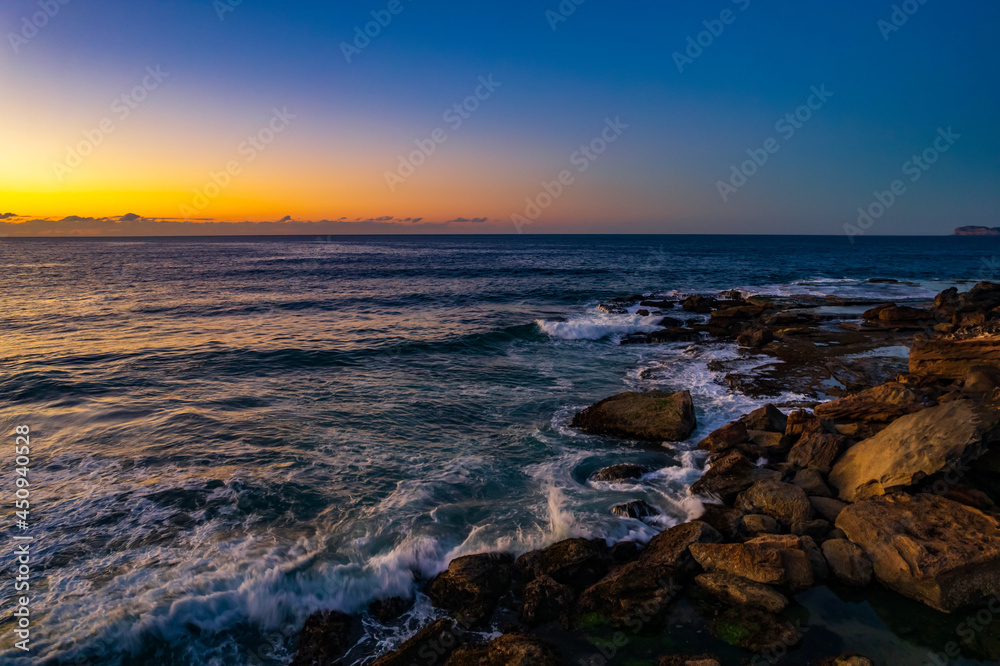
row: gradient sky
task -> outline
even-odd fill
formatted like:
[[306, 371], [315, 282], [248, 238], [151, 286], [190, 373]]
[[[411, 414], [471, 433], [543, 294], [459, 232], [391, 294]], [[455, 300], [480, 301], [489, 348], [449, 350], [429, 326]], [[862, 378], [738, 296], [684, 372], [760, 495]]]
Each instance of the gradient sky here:
[[[614, 3], [586, 0], [552, 29], [559, 0], [470, 2], [398, 0], [401, 11], [348, 63], [341, 45], [392, 3], [268, 2], [261, 0], [67, 0], [5, 0], [0, 10], [4, 40], [0, 47], [0, 217], [43, 233], [97, 229], [129, 212], [149, 220], [340, 221], [337, 230], [516, 232], [512, 219], [567, 169], [574, 180], [523, 232], [838, 234], [898, 178], [907, 188], [868, 231], [873, 234], [944, 234], [963, 224], [1000, 225], [1000, 53], [1000, 3], [965, 0], [897, 3], [917, 10], [889, 33], [894, 3], [869, 0], [794, 4], [748, 0], [683, 3]], [[780, 149], [724, 202], [717, 185], [772, 136]], [[449, 137], [412, 175], [391, 189], [385, 176], [438, 127]], [[941, 127], [960, 136], [915, 183], [903, 171], [906, 160], [932, 146]], [[617, 118], [628, 127], [582, 173], [571, 156]], [[806, 102], [813, 86], [833, 93], [789, 139], [776, 130], [776, 121]], [[454, 130], [442, 114], [475, 92], [481, 77], [501, 84]], [[674, 57], [726, 10], [732, 21], [680, 72]], [[244, 142], [271, 123], [276, 108], [295, 115], [252, 160]], [[124, 119], [120, 98], [148, 79], [148, 67], [168, 73]], [[70, 171], [60, 168], [88, 133], [101, 141]], [[24, 23], [50, 1], [58, 10], [35, 35]], [[217, 191], [209, 183], [233, 161], [240, 172]], [[103, 120], [114, 124], [111, 133], [99, 132]]]

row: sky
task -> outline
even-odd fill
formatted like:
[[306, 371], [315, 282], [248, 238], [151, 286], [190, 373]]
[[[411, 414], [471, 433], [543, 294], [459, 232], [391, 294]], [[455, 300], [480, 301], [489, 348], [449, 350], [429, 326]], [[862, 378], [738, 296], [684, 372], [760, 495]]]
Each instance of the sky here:
[[693, 3], [611, 3], [604, 0], [378, 0], [370, 2], [223, 0], [5, 0], [0, 7], [0, 236], [228, 233], [582, 233], [947, 234], [960, 225], [1000, 226], [1000, 53], [994, 45], [1000, 26], [1000, 2], [931, 0], [783, 3], [758, 0], [716, 0]]

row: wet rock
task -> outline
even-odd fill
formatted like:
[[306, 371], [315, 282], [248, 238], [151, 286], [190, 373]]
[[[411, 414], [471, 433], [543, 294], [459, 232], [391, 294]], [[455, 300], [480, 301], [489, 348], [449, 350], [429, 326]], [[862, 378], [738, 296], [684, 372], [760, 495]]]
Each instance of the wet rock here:
[[377, 659], [371, 666], [411, 666], [417, 663], [429, 665], [444, 664], [454, 651], [469, 640], [467, 635], [450, 619], [439, 619], [424, 627], [395, 650]]
[[611, 302], [613, 303], [604, 303], [598, 304], [597, 309], [607, 314], [618, 315], [627, 314], [627, 309], [623, 304]]
[[775, 471], [757, 467], [744, 456], [736, 451], [732, 451], [712, 462], [708, 471], [691, 488], [692, 493], [705, 497], [718, 497], [724, 502], [730, 502], [740, 493], [749, 488], [760, 480], [780, 478], [781, 474]]
[[397, 596], [388, 598], [375, 600], [368, 605], [368, 614], [375, 619], [384, 624], [394, 621], [403, 615], [411, 606], [412, 602]]
[[631, 464], [619, 464], [600, 469], [592, 474], [589, 479], [591, 481], [614, 482], [631, 481], [640, 479], [643, 475], [652, 471], [649, 467], [641, 465]]
[[834, 523], [842, 510], [847, 506], [847, 503], [833, 498], [819, 497], [810, 497], [809, 500], [816, 513], [828, 521]]
[[850, 586], [863, 587], [870, 583], [873, 573], [872, 562], [861, 548], [847, 539], [829, 539], [822, 544], [822, 551], [832, 573], [838, 582]]
[[800, 536], [808, 536], [814, 539], [824, 540], [832, 527], [829, 521], [822, 519], [811, 520], [793, 523], [790, 529], [791, 533]]
[[902, 417], [880, 433], [851, 447], [836, 464], [828, 479], [839, 491], [840, 499], [854, 501], [908, 487], [952, 465], [958, 466], [981, 455], [990, 444], [1000, 441], [1000, 415], [993, 411], [984, 410], [968, 400], [960, 400]]
[[786, 437], [780, 432], [773, 432], [757, 430], [748, 430], [748, 434], [750, 439], [750, 444], [746, 448], [748, 453], [770, 459], [783, 457], [789, 450], [791, 446], [791, 440]]
[[771, 516], [783, 524], [787, 525], [811, 519], [812, 514], [812, 507], [806, 494], [802, 489], [794, 485], [773, 480], [764, 480], [756, 483], [738, 496], [736, 507], [746, 513], [761, 513]]
[[538, 577], [548, 576], [560, 583], [579, 590], [589, 586], [599, 580], [607, 573], [609, 564], [609, 550], [605, 542], [600, 539], [589, 540], [581, 538], [574, 538], [561, 541], [544, 549], [528, 552], [518, 558], [516, 564], [523, 573], [524, 579], [530, 581]]
[[696, 569], [690, 550], [690, 545], [706, 542], [718, 543], [722, 537], [714, 528], [701, 521], [692, 521], [669, 529], [659, 534], [641, 551], [638, 559], [614, 570], [597, 583], [583, 592], [577, 605], [578, 616], [598, 614], [621, 626], [639, 620], [645, 622], [661, 613], [674, 598], [687, 578]]
[[737, 421], [721, 427], [712, 432], [698, 444], [699, 448], [715, 453], [723, 452], [742, 446], [750, 441], [747, 429], [745, 425], [742, 421]]
[[535, 626], [552, 621], [559, 621], [564, 627], [568, 629], [572, 609], [578, 595], [570, 586], [559, 583], [548, 576], [542, 576], [535, 579], [526, 585], [523, 592], [523, 603], [520, 613], [520, 619], [529, 626]]
[[643, 300], [638, 304], [642, 307], [661, 309], [669, 309], [674, 307], [675, 303], [674, 301], [664, 300]]
[[424, 590], [434, 605], [456, 615], [465, 626], [480, 626], [490, 619], [501, 597], [509, 591], [515, 562], [511, 555], [504, 553], [487, 553], [460, 557], [450, 563], [447, 570], [431, 579]]
[[847, 655], [841, 655], [843, 656], [826, 659], [818, 663], [818, 666], [875, 666], [874, 662], [864, 657]]
[[773, 331], [764, 327], [752, 327], [737, 336], [737, 342], [739, 346], [754, 349], [759, 349], [774, 341], [775, 337]]
[[623, 337], [620, 343], [621, 345], [644, 344], [658, 344], [674, 342], [697, 342], [703, 339], [699, 331], [690, 328], [676, 327], [669, 327], [661, 330], [645, 333], [631, 333]]
[[650, 314], [649, 310], [645, 309], [640, 309], [636, 311], [636, 315], [646, 317], [646, 316], [650, 316]]
[[800, 544], [802, 549], [805, 553], [811, 565], [814, 579], [818, 581], [826, 580], [829, 576], [829, 566], [820, 548], [810, 536], [803, 534], [800, 538]]
[[743, 515], [741, 523], [742, 530], [746, 533], [751, 535], [755, 535], [767, 533], [778, 533], [780, 529], [779, 523], [772, 517], [760, 514]]
[[311, 614], [307, 619], [299, 636], [296, 654], [290, 666], [323, 666], [340, 663], [339, 659], [353, 646], [361, 627], [360, 622], [354, 617], [338, 611], [323, 611]]
[[849, 440], [844, 436], [837, 434], [816, 434], [802, 436], [788, 453], [787, 460], [800, 467], [809, 468], [828, 474], [834, 462], [849, 445]]
[[721, 573], [706, 573], [695, 577], [695, 583], [702, 589], [725, 602], [742, 606], [753, 606], [774, 613], [778, 613], [785, 609], [789, 603], [787, 598], [779, 592], [765, 585], [744, 579], [733, 575]]
[[1000, 385], [1000, 370], [983, 366], [976, 366], [969, 369], [962, 381], [962, 390], [964, 394], [976, 397], [984, 396], [996, 390]]
[[574, 418], [571, 425], [589, 433], [650, 442], [679, 441], [687, 439], [696, 427], [696, 421], [693, 402], [688, 390], [670, 394], [658, 391], [642, 393], [622, 393], [603, 400], [577, 414]]
[[1000, 335], [987, 336], [961, 340], [943, 339], [933, 339], [911, 347], [909, 359], [909, 371], [916, 375], [932, 376], [946, 379], [957, 380], [963, 379], [973, 367], [985, 367], [1000, 371]]
[[[517, 634], [506, 634], [486, 644], [479, 646], [467, 646], [457, 649], [444, 666], [562, 666], [563, 662], [560, 658], [554, 647], [533, 636]], [[414, 663], [427, 664], [426, 660]]]
[[765, 307], [757, 305], [746, 304], [744, 305], [738, 305], [717, 310], [711, 313], [710, 321], [714, 324], [724, 326], [728, 325], [732, 322], [745, 322], [753, 320], [760, 316], [765, 311]]
[[740, 527], [743, 514], [739, 510], [720, 504], [708, 503], [704, 505], [704, 512], [698, 519], [707, 523], [719, 532], [724, 538], [729, 539], [735, 538]]
[[778, 408], [770, 404], [768, 404], [762, 407], [741, 418], [748, 431], [751, 430], [764, 431], [778, 433], [784, 433], [787, 427], [787, 418]]
[[931, 310], [888, 304], [875, 307], [863, 313], [862, 318], [868, 324], [882, 329], [899, 330], [920, 330], [926, 326], [936, 324], [936, 314]]
[[812, 497], [832, 497], [833, 493], [827, 485], [822, 475], [818, 470], [809, 468], [797, 471], [792, 481], [793, 484], [803, 489], [806, 494]]
[[695, 295], [687, 298], [681, 302], [681, 306], [685, 311], [706, 314], [712, 311], [717, 304], [716, 299], [708, 297]]
[[867, 500], [850, 505], [841, 512], [836, 524], [852, 542], [860, 546], [872, 560], [875, 575], [886, 587], [947, 613], [983, 601], [1000, 590], [1000, 524], [996, 519], [970, 507], [930, 494], [916, 495], [895, 494]]
[[716, 617], [710, 619], [711, 632], [720, 639], [730, 644], [757, 653], [765, 653], [770, 650], [777, 653], [779, 648], [787, 649], [796, 645], [801, 641], [801, 635], [791, 624], [783, 622], [774, 614], [754, 608], [740, 607], [733, 607], [726, 610]]
[[660, 515], [660, 511], [643, 500], [633, 500], [625, 503], [616, 505], [611, 507], [611, 513], [617, 517], [641, 520], [654, 516]]
[[721, 666], [721, 662], [716, 658], [711, 655], [705, 654], [701, 655], [669, 655], [660, 658], [657, 666]]
[[818, 405], [814, 409], [816, 415], [824, 419], [835, 422], [874, 422], [886, 424], [902, 416], [922, 410], [933, 404], [924, 394], [907, 385], [897, 382], [889, 382], [840, 399]]

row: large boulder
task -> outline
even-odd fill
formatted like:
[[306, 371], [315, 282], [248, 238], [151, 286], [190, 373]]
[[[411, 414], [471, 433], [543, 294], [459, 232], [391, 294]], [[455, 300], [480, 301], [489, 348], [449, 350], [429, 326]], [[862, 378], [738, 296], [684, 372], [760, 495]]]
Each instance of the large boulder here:
[[[564, 663], [552, 646], [533, 636], [518, 634], [506, 634], [483, 645], [467, 646], [455, 650], [444, 666], [560, 666]], [[416, 663], [427, 664], [427, 657]]]
[[698, 543], [691, 545], [690, 550], [693, 557], [707, 572], [731, 574], [757, 583], [783, 585], [795, 590], [807, 588], [815, 582], [812, 563], [803, 543], [806, 538], [793, 535], [761, 535], [744, 543], [722, 544]]
[[715, 453], [721, 453], [741, 446], [749, 442], [749, 437], [747, 429], [745, 425], [742, 421], [735, 421], [719, 428], [711, 433], [698, 444], [699, 448]]
[[784, 433], [787, 427], [787, 418], [778, 408], [771, 404], [768, 404], [740, 418], [748, 430], [752, 430], [779, 433]]
[[691, 488], [692, 493], [705, 497], [717, 497], [724, 502], [729, 502], [740, 493], [759, 481], [765, 479], [777, 479], [782, 475], [776, 471], [758, 467], [739, 452], [732, 451], [712, 462], [707, 472]]
[[569, 628], [569, 621], [572, 608], [577, 596], [576, 592], [570, 587], [560, 583], [548, 576], [543, 576], [533, 580], [525, 586], [523, 593], [523, 602], [520, 612], [520, 619], [531, 627], [551, 621], [560, 621], [565, 628]]
[[616, 395], [599, 402], [577, 414], [573, 419], [571, 425], [588, 433], [650, 442], [679, 441], [687, 440], [696, 427], [696, 417], [691, 395], [687, 390], [671, 394], [659, 391], [641, 393], [629, 392]]
[[469, 640], [469, 636], [451, 619], [439, 619], [424, 627], [396, 649], [378, 658], [371, 666], [411, 666], [416, 663], [425, 664], [443, 664], [454, 651]]
[[814, 409], [815, 414], [820, 418], [836, 422], [852, 422], [856, 421], [886, 423], [900, 417], [926, 408], [931, 404], [923, 394], [904, 384], [897, 382], [889, 382], [840, 399], [818, 405]]
[[452, 561], [446, 570], [430, 580], [425, 588], [425, 592], [434, 605], [456, 615], [464, 626], [479, 626], [489, 620], [501, 599], [509, 590], [514, 569], [514, 557], [505, 553], [486, 553], [459, 557]]
[[829, 539], [822, 544], [821, 548], [830, 570], [838, 581], [849, 586], [863, 587], [871, 581], [873, 570], [871, 561], [861, 548], [847, 539]]
[[931, 327], [936, 323], [936, 317], [934, 312], [928, 309], [917, 308], [888, 304], [878, 306], [863, 313], [862, 317], [869, 325], [892, 330], [919, 330], [925, 327]]
[[811, 434], [802, 436], [792, 448], [787, 457], [788, 461], [799, 467], [814, 469], [828, 474], [834, 462], [849, 445], [849, 441], [845, 436], [834, 434]]
[[582, 614], [598, 613], [605, 616], [616, 624], [624, 625], [638, 618], [650, 618], [661, 612], [677, 593], [679, 587], [696, 568], [689, 548], [692, 544], [720, 542], [722, 538], [718, 531], [702, 521], [692, 521], [671, 528], [657, 535], [641, 552], [637, 560], [623, 565], [583, 592], [578, 603], [578, 612]]
[[961, 340], [934, 339], [911, 346], [909, 361], [909, 369], [912, 374], [939, 377], [944, 379], [959, 380], [964, 378], [973, 367], [982, 367], [1000, 369], [1000, 336], [994, 335]]
[[900, 418], [878, 434], [851, 447], [833, 467], [828, 479], [839, 491], [841, 499], [851, 502], [910, 486], [953, 465], [959, 465], [982, 454], [988, 445], [1000, 440], [1000, 414], [982, 409], [969, 400], [957, 400]]
[[806, 494], [802, 489], [794, 485], [774, 480], [764, 480], [756, 483], [738, 496], [736, 507], [746, 513], [760, 513], [770, 516], [787, 526], [810, 519], [812, 515], [812, 507]]
[[638, 481], [643, 475], [652, 471], [648, 466], [628, 463], [624, 463], [603, 468], [593, 473], [589, 478], [590, 481], [598, 481], [614, 483], [618, 483], [628, 481]]
[[706, 573], [696, 577], [695, 582], [699, 587], [714, 596], [726, 602], [739, 605], [756, 607], [774, 613], [778, 613], [785, 609], [789, 603], [787, 598], [781, 593], [766, 585], [725, 573]]
[[572, 538], [558, 542], [544, 549], [527, 552], [517, 559], [516, 564], [522, 570], [525, 581], [530, 581], [538, 577], [550, 577], [557, 582], [581, 591], [599, 580], [607, 573], [610, 558], [608, 545], [601, 539]]
[[338, 611], [322, 611], [311, 614], [307, 619], [299, 636], [296, 654], [290, 666], [323, 666], [336, 663], [353, 646], [360, 634], [361, 622], [356, 618]]
[[867, 500], [849, 506], [842, 511], [836, 523], [852, 542], [860, 546], [872, 560], [876, 577], [886, 586], [941, 611], [950, 612], [996, 595], [1000, 587], [1000, 522], [978, 510], [932, 494], [908, 495], [901, 493]]

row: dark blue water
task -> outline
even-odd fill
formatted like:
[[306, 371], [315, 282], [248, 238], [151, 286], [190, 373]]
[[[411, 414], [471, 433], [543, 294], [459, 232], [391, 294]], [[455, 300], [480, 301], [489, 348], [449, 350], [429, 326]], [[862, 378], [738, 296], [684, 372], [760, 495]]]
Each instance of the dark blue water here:
[[[636, 293], [682, 294], [740, 288], [750, 293], [829, 294], [878, 300], [928, 298], [956, 280], [994, 278], [1000, 238], [859, 238], [853, 246], [843, 237], [382, 237], [102, 240], [0, 239], [0, 420], [6, 433], [20, 423], [32, 428], [32, 523], [37, 572], [32, 660], [13, 652], [9, 616], [0, 627], [4, 663], [203, 664], [285, 664], [304, 616], [321, 607], [357, 612], [375, 597], [412, 592], [456, 555], [496, 548], [524, 551], [574, 534], [646, 540], [657, 530], [698, 514], [699, 506], [686, 492], [704, 462], [689, 443], [646, 452], [576, 433], [565, 427], [575, 410], [612, 393], [637, 388], [690, 389], [697, 403], [700, 435], [761, 404], [726, 387], [706, 366], [710, 360], [741, 358], [730, 345], [617, 346], [621, 334], [650, 327], [646, 317], [602, 314], [593, 307], [602, 299]], [[648, 462], [661, 469], [640, 488], [587, 483], [589, 471], [622, 460]], [[371, 624], [359, 653], [391, 644], [434, 611], [421, 599], [403, 627]], [[609, 506], [639, 496], [663, 510], [650, 524], [610, 516]], [[0, 602], [9, 609], [14, 588], [1, 584]], [[895, 278], [902, 283], [869, 283], [868, 278]]]

